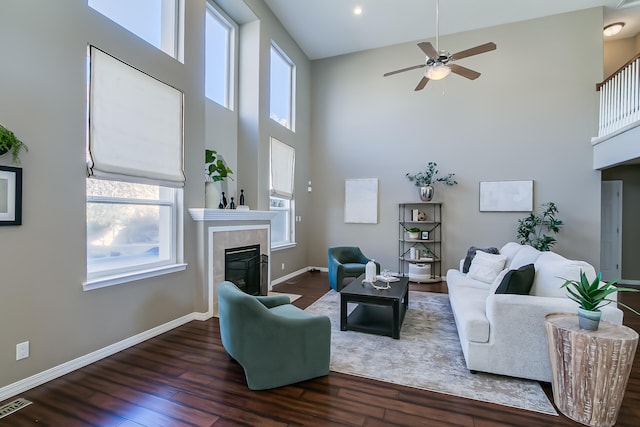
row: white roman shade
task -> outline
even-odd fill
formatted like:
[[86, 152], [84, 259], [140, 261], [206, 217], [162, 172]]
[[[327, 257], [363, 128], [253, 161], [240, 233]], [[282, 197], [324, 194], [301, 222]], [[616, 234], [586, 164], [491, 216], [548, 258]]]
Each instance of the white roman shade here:
[[294, 148], [281, 142], [275, 138], [271, 138], [270, 149], [270, 194], [275, 197], [289, 199], [293, 199], [295, 158], [295, 152]]
[[177, 187], [184, 186], [183, 157], [183, 93], [176, 89], [118, 60], [94, 47], [91, 47], [89, 107], [89, 150], [88, 167], [89, 175], [96, 178]]

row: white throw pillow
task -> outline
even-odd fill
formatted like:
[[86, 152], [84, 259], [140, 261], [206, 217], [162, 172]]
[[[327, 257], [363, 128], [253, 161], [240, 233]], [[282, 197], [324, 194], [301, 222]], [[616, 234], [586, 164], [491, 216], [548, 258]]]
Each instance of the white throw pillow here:
[[490, 254], [481, 251], [477, 251], [469, 269], [467, 276], [470, 278], [490, 284], [493, 284], [497, 276], [504, 268], [506, 260], [506, 256]]

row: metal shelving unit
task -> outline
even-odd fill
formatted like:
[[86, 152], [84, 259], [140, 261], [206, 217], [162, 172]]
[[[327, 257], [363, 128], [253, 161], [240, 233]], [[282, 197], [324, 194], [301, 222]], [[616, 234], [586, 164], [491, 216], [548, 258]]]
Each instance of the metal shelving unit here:
[[[402, 276], [409, 277], [410, 281], [425, 283], [441, 282], [442, 248], [442, 204], [433, 202], [419, 202], [417, 203], [400, 203], [398, 219], [399, 239], [399, 248], [398, 252], [399, 266], [398, 271]], [[416, 228], [420, 230], [418, 238], [410, 238], [407, 231], [412, 228]]]

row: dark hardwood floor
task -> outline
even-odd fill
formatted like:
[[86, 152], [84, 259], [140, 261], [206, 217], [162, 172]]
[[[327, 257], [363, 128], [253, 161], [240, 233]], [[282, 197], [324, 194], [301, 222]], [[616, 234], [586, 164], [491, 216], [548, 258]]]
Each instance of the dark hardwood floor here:
[[[499, 426], [579, 426], [564, 416], [552, 416], [364, 379], [332, 372], [328, 376], [268, 391], [252, 391], [247, 388], [241, 367], [227, 356], [221, 344], [217, 318], [204, 322], [194, 321], [81, 369], [17, 396], [31, 400], [32, 404], [0, 420], [0, 426], [118, 426], [122, 427], [145, 426], [319, 426], [338, 425], [361, 426], [463, 426], [476, 427]], [[274, 287], [276, 291], [303, 294], [295, 305], [305, 308], [329, 290], [326, 272], [305, 274]], [[616, 426], [640, 426], [640, 359], [637, 355]], [[411, 289], [446, 293], [446, 284], [412, 285]], [[640, 307], [640, 295], [627, 293], [620, 298], [634, 307]], [[626, 313], [625, 323], [640, 331], [640, 316]], [[551, 389], [547, 383], [544, 390], [550, 395]]]

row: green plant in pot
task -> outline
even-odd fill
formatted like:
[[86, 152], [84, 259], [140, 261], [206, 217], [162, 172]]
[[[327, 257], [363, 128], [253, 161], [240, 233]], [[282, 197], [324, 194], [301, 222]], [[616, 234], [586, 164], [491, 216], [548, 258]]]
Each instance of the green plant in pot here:
[[517, 234], [517, 238], [520, 244], [527, 244], [541, 251], [549, 251], [552, 246], [556, 243], [556, 238], [550, 235], [545, 232], [557, 234], [564, 222], [556, 217], [558, 210], [556, 206], [553, 202], [547, 202], [541, 206], [545, 209], [540, 212], [531, 212], [527, 217], [518, 220]]
[[218, 154], [216, 150], [205, 149], [205, 176], [207, 181], [211, 181], [216, 182], [222, 181], [226, 178], [233, 179], [229, 175], [233, 174], [233, 171], [227, 166], [222, 158]]
[[407, 229], [408, 237], [410, 239], [415, 240], [419, 239], [420, 235], [420, 229], [416, 227], [412, 227]]
[[414, 174], [407, 173], [406, 177], [417, 186], [420, 187], [420, 198], [424, 201], [430, 201], [434, 194], [433, 184], [437, 182], [441, 182], [449, 186], [457, 184], [454, 173], [449, 173], [448, 175], [441, 177], [437, 177], [438, 172], [437, 167], [437, 163], [433, 162], [428, 162], [424, 171], [421, 171]]
[[625, 291], [634, 292], [639, 292], [640, 290], [636, 289], [619, 287], [615, 286], [616, 279], [605, 283], [601, 281], [601, 273], [598, 273], [593, 282], [590, 283], [585, 273], [581, 270], [579, 280], [562, 279], [566, 281], [561, 288], [567, 288], [568, 297], [579, 304], [578, 313], [580, 328], [590, 330], [597, 330], [600, 322], [601, 314], [600, 308], [612, 303], [617, 303], [636, 314], [640, 315], [636, 310], [621, 302], [608, 298], [612, 293]]
[[230, 175], [234, 172], [227, 166], [222, 157], [216, 150], [205, 149], [205, 207], [212, 208], [226, 208], [229, 206], [227, 198], [228, 192], [226, 178], [233, 179]]
[[14, 135], [14, 133], [6, 128], [0, 124], [0, 156], [5, 154], [11, 151], [12, 161], [15, 164], [20, 164], [20, 160], [19, 155], [22, 150], [28, 151], [28, 147]]

